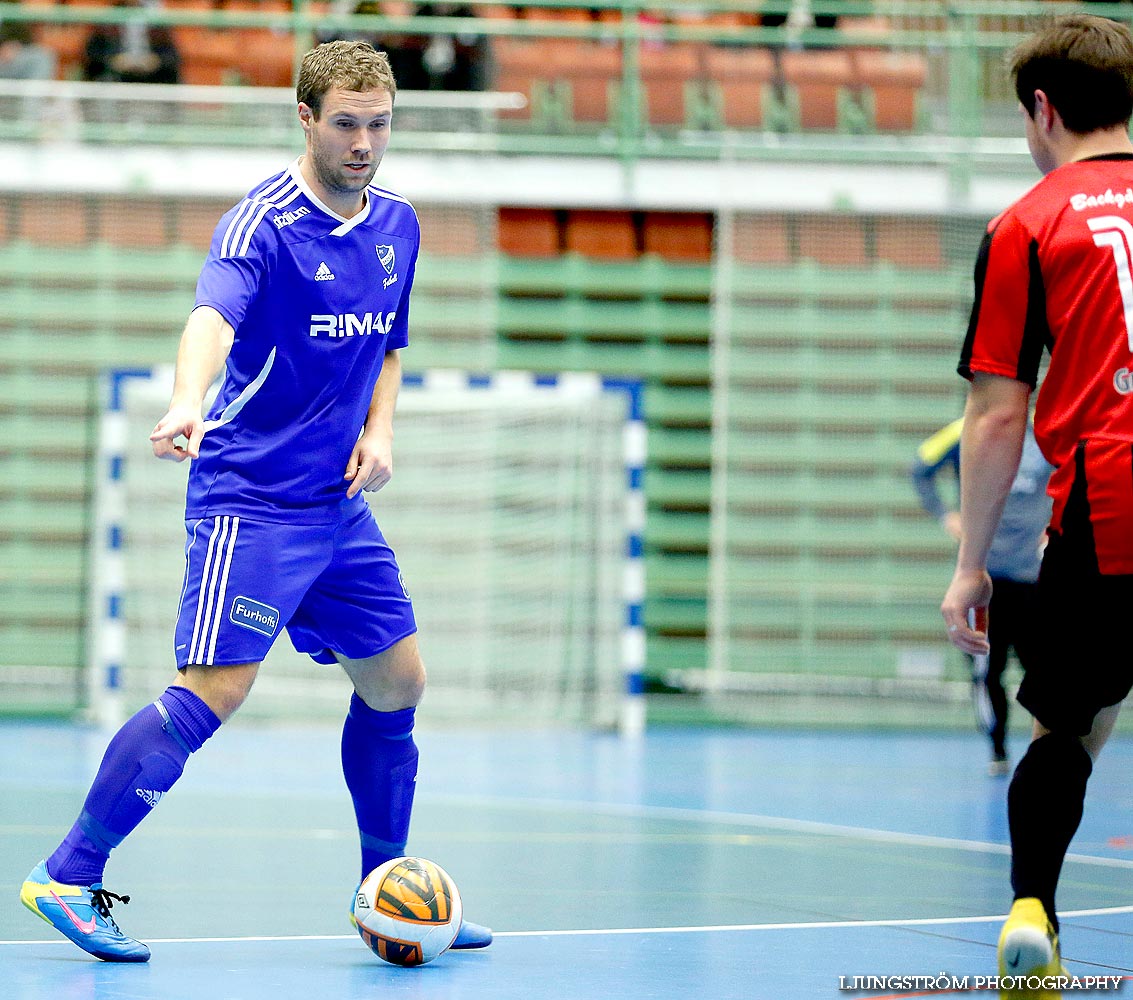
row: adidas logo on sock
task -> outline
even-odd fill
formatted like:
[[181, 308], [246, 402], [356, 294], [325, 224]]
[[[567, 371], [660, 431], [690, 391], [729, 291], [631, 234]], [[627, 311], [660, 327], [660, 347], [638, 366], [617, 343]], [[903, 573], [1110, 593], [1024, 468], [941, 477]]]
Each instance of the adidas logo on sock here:
[[157, 805], [165, 794], [163, 791], [158, 791], [140, 788], [135, 789], [137, 795], [142, 798], [151, 809]]
[[314, 278], [315, 281], [335, 280], [335, 276], [324, 260], [319, 266], [315, 273]]

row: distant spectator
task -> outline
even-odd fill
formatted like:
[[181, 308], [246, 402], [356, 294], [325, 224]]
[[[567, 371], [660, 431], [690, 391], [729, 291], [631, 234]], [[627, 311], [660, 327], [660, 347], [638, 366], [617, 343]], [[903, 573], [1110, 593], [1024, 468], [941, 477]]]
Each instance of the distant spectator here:
[[[319, 32], [317, 41], [324, 42], [338, 39], [356, 41], [366, 41], [377, 49], [386, 52], [399, 90], [423, 90], [429, 88], [429, 80], [424, 68], [423, 55], [428, 40], [424, 35], [388, 34], [367, 30], [340, 30]], [[374, 15], [392, 12], [382, 9], [382, 4], [374, 0], [336, 0], [331, 11], [335, 14]], [[411, 13], [411, 5], [405, 3], [406, 13]]]
[[804, 30], [812, 27], [825, 28], [832, 28], [836, 26], [837, 14], [825, 13], [815, 14], [812, 9], [810, 0], [790, 0], [787, 13], [763, 13], [760, 19], [762, 26], [775, 27], [786, 25], [796, 31]]
[[57, 66], [56, 54], [50, 49], [35, 42], [29, 25], [25, 22], [0, 22], [0, 79], [15, 79], [30, 80], [55, 78]]
[[[319, 34], [321, 42], [337, 38], [366, 41], [388, 55], [399, 90], [435, 90], [464, 91], [485, 89], [487, 73], [487, 46], [485, 37], [472, 33], [446, 34], [385, 34], [354, 30]], [[470, 5], [455, 3], [381, 3], [376, 0], [338, 0], [332, 12], [363, 15], [403, 13], [409, 16], [471, 18], [476, 14]]]
[[[485, 36], [466, 32], [453, 35], [445, 34], [429, 36], [423, 56], [423, 63], [428, 79], [428, 89], [435, 90], [462, 91], [485, 89], [487, 45]], [[440, 2], [421, 4], [416, 13], [421, 16], [472, 18], [476, 14], [472, 7], [464, 4]]]
[[[111, 82], [178, 83], [180, 76], [180, 57], [169, 28], [148, 25], [138, 21], [125, 24], [96, 25], [86, 44], [83, 61], [83, 76], [85, 80]], [[116, 0], [115, 6], [121, 8], [133, 7], [156, 8], [160, 6], [159, 0]]]

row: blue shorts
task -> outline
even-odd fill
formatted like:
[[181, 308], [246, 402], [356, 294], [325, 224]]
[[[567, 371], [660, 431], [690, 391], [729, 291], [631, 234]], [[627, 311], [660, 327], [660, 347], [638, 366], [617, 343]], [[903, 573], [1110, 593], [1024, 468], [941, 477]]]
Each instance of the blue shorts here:
[[252, 520], [236, 516], [215, 516], [187, 522], [186, 569], [175, 635], [175, 655], [179, 670], [190, 664], [231, 665], [262, 661], [284, 626], [295, 648], [322, 663], [336, 663], [334, 652], [353, 660], [378, 654], [417, 630], [413, 610], [395, 558], [367, 505], [355, 515], [337, 524], [296, 525]]

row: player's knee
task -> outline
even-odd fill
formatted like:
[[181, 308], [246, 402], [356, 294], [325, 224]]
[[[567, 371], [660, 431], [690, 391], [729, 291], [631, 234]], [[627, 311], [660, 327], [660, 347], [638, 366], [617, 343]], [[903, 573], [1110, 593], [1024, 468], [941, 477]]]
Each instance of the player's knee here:
[[200, 698], [222, 722], [227, 721], [241, 706], [250, 692], [258, 669], [258, 664], [235, 666], [192, 666], [185, 668], [182, 679], [185, 686]]
[[351, 676], [360, 697], [370, 706], [380, 711], [394, 711], [415, 707], [423, 697], [426, 681], [425, 669], [419, 657], [414, 660], [398, 660], [380, 665], [374, 664], [368, 669], [352, 672]]

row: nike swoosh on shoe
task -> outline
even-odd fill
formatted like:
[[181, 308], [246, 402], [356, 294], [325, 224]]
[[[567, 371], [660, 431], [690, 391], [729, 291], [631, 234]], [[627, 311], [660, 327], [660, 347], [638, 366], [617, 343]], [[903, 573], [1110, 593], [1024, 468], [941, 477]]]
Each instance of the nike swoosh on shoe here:
[[88, 921], [84, 921], [80, 920], [68, 904], [52, 890], [51, 895], [60, 906], [68, 917], [79, 931], [85, 934], [90, 934], [94, 932], [97, 927], [97, 920], [94, 916]]

